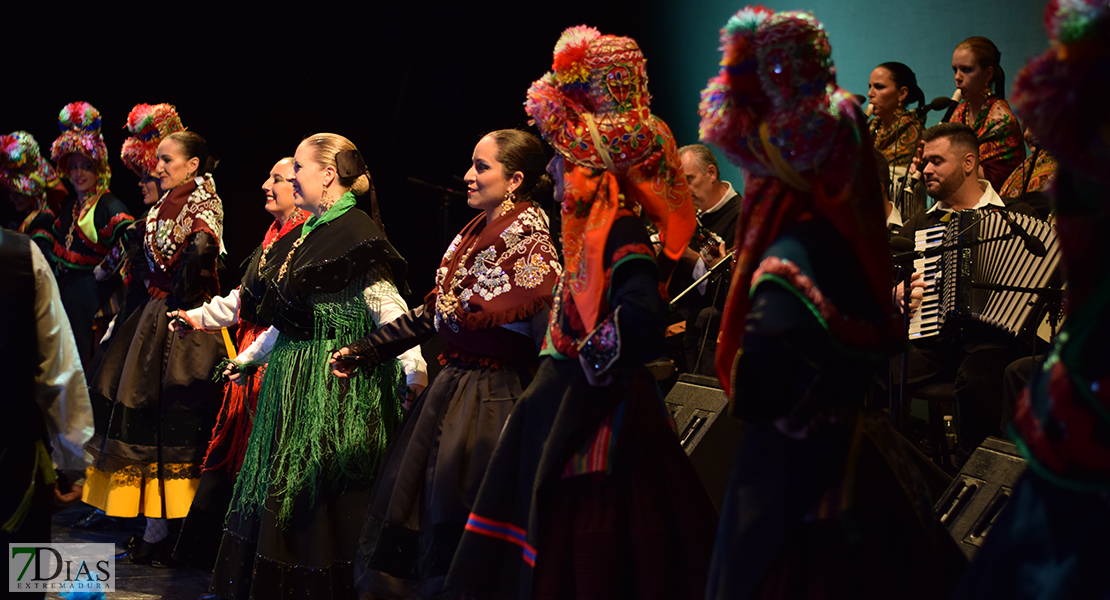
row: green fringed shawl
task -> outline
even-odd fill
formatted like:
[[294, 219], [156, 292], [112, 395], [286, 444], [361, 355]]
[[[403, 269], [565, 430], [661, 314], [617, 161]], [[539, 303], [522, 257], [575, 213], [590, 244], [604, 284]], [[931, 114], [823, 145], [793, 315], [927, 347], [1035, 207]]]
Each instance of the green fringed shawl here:
[[335, 490], [348, 481], [370, 486], [382, 460], [387, 443], [402, 417], [397, 390], [405, 381], [399, 360], [394, 359], [348, 380], [332, 376], [328, 360], [334, 350], [350, 343], [375, 329], [361, 292], [364, 286], [356, 281], [343, 291], [317, 298], [314, 304], [315, 334], [312, 340], [300, 340], [280, 334], [274, 345], [259, 395], [252, 432], [238, 479], [232, 508], [242, 514], [259, 515], [271, 494], [279, 505], [278, 522], [286, 526], [298, 494], [307, 490], [310, 505], [315, 504], [318, 493], [326, 486]]

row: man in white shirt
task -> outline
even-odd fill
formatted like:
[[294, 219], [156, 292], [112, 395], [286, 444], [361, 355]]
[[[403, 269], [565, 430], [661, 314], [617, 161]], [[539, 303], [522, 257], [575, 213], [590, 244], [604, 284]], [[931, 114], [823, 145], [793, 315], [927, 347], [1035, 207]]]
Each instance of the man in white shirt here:
[[[670, 291], [674, 297], [722, 260], [735, 241], [736, 223], [743, 201], [729, 182], [720, 180], [718, 163], [714, 154], [704, 145], [694, 144], [679, 148], [679, 155], [693, 203], [698, 210], [700, 223], [721, 238], [724, 243], [703, 249], [694, 241], [686, 250], [673, 276]], [[710, 281], [705, 281], [680, 301], [680, 310], [687, 318], [683, 343], [688, 372], [714, 376], [713, 360], [722, 307], [728, 291], [729, 277], [727, 272]]]
[[[919, 352], [911, 352], [907, 375], [910, 395], [925, 386], [954, 381], [960, 448], [969, 453], [989, 435], [1000, 436], [1003, 417], [1002, 381], [1005, 366], [1029, 351], [1007, 336], [977, 323], [965, 324], [960, 342], [950, 343], [931, 338], [914, 343]], [[943, 123], [924, 132], [923, 173], [927, 194], [938, 201], [932, 208], [907, 220], [900, 235], [912, 240], [916, 231], [945, 223], [953, 212], [963, 210], [1008, 210], [1035, 216], [1035, 211], [1027, 205], [1019, 203], [1006, 206], [988, 181], [978, 178], [979, 161], [977, 136], [969, 126], [956, 123]]]

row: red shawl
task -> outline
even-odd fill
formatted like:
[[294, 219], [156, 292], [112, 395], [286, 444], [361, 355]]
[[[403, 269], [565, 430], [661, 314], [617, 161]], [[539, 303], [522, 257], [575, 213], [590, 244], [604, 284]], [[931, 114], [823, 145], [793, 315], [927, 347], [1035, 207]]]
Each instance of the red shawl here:
[[204, 175], [202, 186], [198, 186], [195, 179], [169, 190], [149, 212], [145, 222], [144, 249], [151, 272], [150, 287], [166, 291], [187, 246], [187, 240], [195, 233], [203, 231], [211, 235], [220, 247], [220, 253], [224, 251], [222, 235], [223, 207], [210, 175]]
[[444, 255], [436, 275], [436, 287], [426, 298], [426, 302], [435, 299], [435, 323], [437, 330], [446, 327], [457, 333], [460, 327], [472, 330], [483, 329], [530, 318], [553, 301], [552, 290], [562, 271], [543, 213], [530, 203], [523, 202], [486, 224], [486, 214], [479, 214], [455, 237]]

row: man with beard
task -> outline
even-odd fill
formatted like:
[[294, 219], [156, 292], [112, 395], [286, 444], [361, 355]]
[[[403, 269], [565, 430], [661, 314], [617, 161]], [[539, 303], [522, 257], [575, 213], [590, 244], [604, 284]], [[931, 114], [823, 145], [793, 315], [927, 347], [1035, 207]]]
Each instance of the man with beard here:
[[[962, 450], [969, 453], [989, 435], [1000, 436], [1003, 419], [1002, 375], [1007, 364], [1029, 352], [1010, 336], [975, 321], [963, 326], [963, 335], [958, 343], [947, 343], [934, 337], [916, 341], [908, 362], [908, 385], [911, 398], [914, 391], [931, 384], [954, 381], [959, 443]], [[913, 241], [916, 231], [947, 223], [955, 211], [971, 209], [979, 211], [1007, 210], [1035, 216], [1035, 211], [1026, 204], [1018, 203], [1006, 206], [988, 181], [977, 178], [979, 162], [977, 136], [970, 127], [957, 123], [942, 123], [924, 132], [923, 173], [927, 194], [937, 201], [930, 209], [911, 218], [905, 224], [900, 235]]]

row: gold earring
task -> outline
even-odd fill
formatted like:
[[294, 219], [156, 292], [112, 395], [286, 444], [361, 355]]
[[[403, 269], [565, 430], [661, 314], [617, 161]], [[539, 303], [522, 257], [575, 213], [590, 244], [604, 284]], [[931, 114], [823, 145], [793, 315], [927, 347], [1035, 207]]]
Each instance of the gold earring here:
[[323, 187], [320, 199], [320, 205], [325, 211], [329, 209], [332, 205], [334, 203], [329, 196], [327, 187]]
[[503, 201], [499, 206], [500, 210], [499, 216], [502, 216], [512, 211], [515, 205], [516, 196], [512, 190], [508, 190]]

